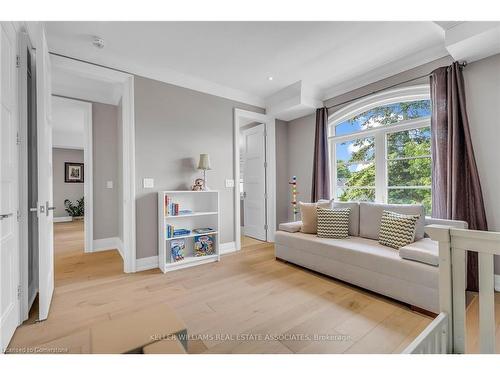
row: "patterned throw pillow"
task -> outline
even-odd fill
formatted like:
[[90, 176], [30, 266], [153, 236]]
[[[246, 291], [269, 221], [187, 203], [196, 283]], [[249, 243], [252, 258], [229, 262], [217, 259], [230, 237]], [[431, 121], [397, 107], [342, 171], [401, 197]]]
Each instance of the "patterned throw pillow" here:
[[399, 249], [414, 242], [416, 227], [416, 223], [420, 216], [421, 215], [406, 215], [384, 210], [382, 215], [379, 236], [379, 243], [392, 248]]
[[335, 238], [337, 239], [348, 238], [350, 208], [342, 208], [328, 209], [317, 207], [317, 236], [324, 238]]

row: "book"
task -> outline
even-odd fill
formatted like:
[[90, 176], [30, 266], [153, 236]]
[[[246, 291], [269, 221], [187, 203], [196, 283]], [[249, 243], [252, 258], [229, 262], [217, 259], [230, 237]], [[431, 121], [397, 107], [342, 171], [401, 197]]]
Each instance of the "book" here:
[[192, 232], [191, 231], [187, 229], [177, 229], [173, 231], [173, 237], [177, 236], [181, 236], [188, 235]]
[[211, 235], [200, 235], [194, 237], [194, 244], [195, 256], [197, 257], [211, 255], [215, 254], [214, 237]]
[[176, 240], [172, 241], [170, 245], [171, 253], [171, 258], [172, 262], [176, 262], [184, 259], [185, 241], [184, 239], [179, 239], [181, 240]]
[[205, 228], [199, 228], [193, 229], [193, 233], [201, 234], [205, 233], [214, 232], [214, 229], [212, 228], [207, 227]]

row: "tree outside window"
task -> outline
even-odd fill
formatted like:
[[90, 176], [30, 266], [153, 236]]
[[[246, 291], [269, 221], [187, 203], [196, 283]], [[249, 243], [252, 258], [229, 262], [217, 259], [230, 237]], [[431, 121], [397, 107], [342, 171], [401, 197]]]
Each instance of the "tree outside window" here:
[[424, 100], [402, 101], [378, 106], [364, 111], [334, 125], [334, 135], [330, 137], [330, 145], [335, 149], [332, 153], [335, 169], [332, 174], [335, 178], [333, 185], [336, 197], [339, 201], [370, 201], [381, 200], [388, 203], [423, 203], [427, 213], [431, 211], [431, 143], [430, 122], [431, 106], [429, 98]]

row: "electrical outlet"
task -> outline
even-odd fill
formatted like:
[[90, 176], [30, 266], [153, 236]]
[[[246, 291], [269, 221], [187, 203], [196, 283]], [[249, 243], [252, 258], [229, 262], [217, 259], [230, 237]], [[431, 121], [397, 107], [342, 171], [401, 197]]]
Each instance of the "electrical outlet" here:
[[106, 184], [106, 188], [111, 189], [113, 188], [113, 181], [107, 181]]
[[227, 179], [226, 178], [225, 183], [226, 188], [233, 188], [234, 186], [234, 180], [232, 179]]

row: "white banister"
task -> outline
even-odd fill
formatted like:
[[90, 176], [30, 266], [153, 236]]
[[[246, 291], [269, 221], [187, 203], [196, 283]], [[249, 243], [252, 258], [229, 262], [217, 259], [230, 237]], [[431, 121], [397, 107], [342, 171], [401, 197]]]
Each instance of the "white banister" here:
[[465, 353], [466, 333], [466, 322], [465, 318], [466, 308], [466, 297], [465, 293], [466, 287], [466, 254], [465, 250], [452, 248], [452, 280], [453, 302], [453, 353], [463, 354]]
[[[426, 233], [439, 244], [439, 301], [441, 313], [403, 353], [443, 353], [443, 348], [449, 353], [466, 353], [466, 257], [467, 251], [477, 252], [479, 261], [479, 340], [481, 353], [495, 353], [495, 339], [496, 335], [494, 281], [494, 255], [500, 255], [500, 233], [483, 231], [460, 229], [442, 225], [430, 225], [425, 228]], [[438, 329], [443, 334], [439, 342]]]
[[452, 353], [453, 345], [452, 326], [453, 322], [452, 287], [452, 275], [450, 237], [450, 226], [438, 225], [430, 225], [425, 227], [425, 231], [431, 238], [433, 240], [438, 242], [439, 256], [439, 304], [440, 312], [446, 313], [448, 317], [447, 322], [448, 325], [447, 330], [450, 334], [446, 335], [447, 345], [448, 350]]
[[479, 253], [479, 333], [480, 353], [495, 353], [495, 322], [494, 287], [494, 262], [492, 254], [484, 253]]
[[420, 334], [402, 353], [405, 354], [446, 354], [450, 352], [447, 342], [448, 332], [448, 315], [445, 313], [440, 313]]

